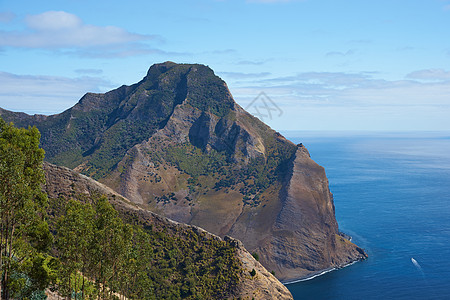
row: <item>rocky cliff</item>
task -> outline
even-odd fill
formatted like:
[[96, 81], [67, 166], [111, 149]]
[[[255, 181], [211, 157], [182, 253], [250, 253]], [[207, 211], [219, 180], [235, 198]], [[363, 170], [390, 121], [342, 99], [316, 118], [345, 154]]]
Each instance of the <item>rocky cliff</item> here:
[[334, 213], [334, 205], [324, 170], [310, 159], [306, 148], [294, 144], [242, 109], [233, 99], [225, 83], [206, 66], [167, 63], [152, 65], [143, 81], [131, 86], [124, 86], [104, 94], [86, 94], [75, 106], [60, 114], [51, 116], [32, 116], [0, 110], [0, 115], [19, 126], [36, 125], [42, 132], [42, 145], [50, 162], [66, 166], [97, 179], [137, 205], [177, 221], [199, 226], [221, 237], [228, 235], [239, 239], [249, 251], [258, 254], [263, 265], [280, 279], [287, 281], [310, 275], [321, 270], [340, 266], [366, 257], [364, 251], [341, 237]]
[[[279, 277], [287, 281], [297, 277], [299, 273], [308, 274], [314, 271], [344, 266], [358, 259], [363, 259], [367, 257], [364, 251], [347, 240], [337, 231], [338, 225], [336, 221], [332, 194], [330, 192], [324, 168], [320, 166], [311, 159], [308, 151], [304, 146], [299, 145], [295, 154], [289, 164], [287, 177], [280, 192], [281, 207], [276, 219], [271, 228], [271, 234], [264, 237], [260, 242], [256, 251], [262, 253], [267, 253], [262, 262], [267, 268], [276, 270], [280, 273]], [[270, 256], [271, 251], [278, 251], [278, 256]], [[283, 254], [275, 249], [284, 249]], [[234, 234], [239, 238], [239, 233]], [[280, 268], [280, 264], [285, 267]]]
[[[153, 213], [133, 204], [131, 201], [118, 194], [108, 187], [84, 175], [78, 173], [67, 168], [45, 163], [44, 167], [46, 178], [46, 184], [44, 188], [50, 198], [62, 200], [71, 198], [75, 194], [81, 194], [88, 197], [94, 194], [101, 194], [106, 196], [110, 202], [125, 220], [132, 218], [147, 227], [152, 226], [155, 228], [164, 228], [164, 232], [168, 233], [177, 234], [184, 230], [190, 230], [200, 238], [215, 239], [221, 240], [221, 238], [198, 227], [179, 223]], [[236, 255], [241, 264], [241, 270], [239, 274], [240, 279], [237, 285], [233, 289], [228, 299], [292, 299], [292, 296], [285, 286], [282, 284], [258, 262], [254, 258], [244, 247], [240, 241], [227, 236], [224, 240], [236, 249]], [[252, 270], [255, 270], [255, 275], [251, 275]], [[56, 300], [58, 295], [53, 295]]]

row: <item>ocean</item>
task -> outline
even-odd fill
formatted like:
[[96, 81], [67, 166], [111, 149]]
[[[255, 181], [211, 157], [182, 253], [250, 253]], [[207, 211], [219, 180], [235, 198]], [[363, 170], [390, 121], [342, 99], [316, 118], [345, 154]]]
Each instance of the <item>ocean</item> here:
[[336, 271], [331, 272], [307, 281], [286, 285], [296, 299], [450, 299], [450, 133], [347, 133], [329, 134], [317, 132], [282, 132], [286, 137], [296, 143], [304, 143], [314, 160], [325, 168], [336, 207], [336, 218], [342, 231], [352, 236], [355, 243], [366, 250], [369, 256], [367, 260]]

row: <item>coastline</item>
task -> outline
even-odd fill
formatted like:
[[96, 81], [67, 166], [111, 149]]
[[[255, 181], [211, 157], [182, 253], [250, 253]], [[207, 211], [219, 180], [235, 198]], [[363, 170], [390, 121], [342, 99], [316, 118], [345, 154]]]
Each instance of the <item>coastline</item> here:
[[306, 281], [311, 280], [315, 278], [323, 275], [333, 271], [339, 270], [346, 267], [350, 266], [362, 260], [358, 259], [347, 264], [341, 266], [324, 269], [313, 273], [307, 276], [301, 277], [301, 278], [285, 282], [283, 281], [280, 282], [284, 285], [288, 285]]
[[[294, 280], [286, 281], [281, 281], [282, 284], [287, 285], [310, 280], [336, 270], [338, 270], [352, 265], [364, 259], [358, 258], [360, 259], [355, 259], [355, 260], [343, 265], [329, 268], [321, 270], [314, 272], [311, 274]], [[353, 237], [343, 232], [339, 231], [338, 234], [340, 236], [351, 242]]]

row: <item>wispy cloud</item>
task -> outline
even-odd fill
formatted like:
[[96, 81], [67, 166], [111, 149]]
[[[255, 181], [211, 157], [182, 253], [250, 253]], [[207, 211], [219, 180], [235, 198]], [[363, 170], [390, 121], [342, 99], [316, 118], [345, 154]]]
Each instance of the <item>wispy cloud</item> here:
[[423, 69], [425, 70], [420, 70], [410, 73], [406, 76], [407, 78], [423, 80], [429, 80], [446, 81], [450, 80], [450, 71], [446, 71], [442, 69]]
[[[361, 129], [384, 130], [425, 130], [450, 129], [450, 122], [448, 118], [450, 111], [450, 79], [447, 71], [418, 72], [406, 80], [389, 80], [377, 78], [380, 74], [369, 72], [354, 73], [334, 72], [313, 72], [301, 73], [291, 76], [270, 78], [255, 80], [249, 85], [249, 81], [231, 82], [229, 86], [236, 100], [241, 106], [246, 107], [263, 90], [284, 112], [283, 118], [270, 120], [268, 124], [278, 129], [338, 129], [345, 130], [357, 128]], [[440, 79], [438, 81], [421, 80], [424, 78]], [[328, 127], [330, 123], [334, 124], [332, 128]], [[323, 123], [324, 118], [329, 121]]]
[[408, 46], [404, 46], [396, 48], [396, 51], [405, 52], [407, 52], [412, 51], [417, 49], [416, 47]]
[[269, 72], [252, 73], [234, 72], [220, 72], [219, 74], [222, 76], [226, 77], [224, 78], [237, 79], [250, 79], [261, 78], [266, 77], [271, 75], [271, 73]]
[[239, 65], [262, 65], [274, 59], [266, 59], [264, 60], [242, 60], [236, 63]]
[[[142, 43], [148, 41], [157, 41], [162, 39], [156, 35], [146, 35], [128, 32], [125, 29], [114, 26], [97, 26], [85, 23], [76, 15], [62, 11], [49, 11], [36, 15], [30, 15], [25, 18], [25, 29], [21, 31], [0, 31], [0, 47], [9, 47], [31, 49], [43, 49], [68, 53], [76, 51], [83, 53], [96, 53], [100, 55], [101, 50], [107, 47], [118, 48], [126, 48], [132, 46], [138, 46], [141, 48], [146, 48], [147, 52], [152, 50]], [[132, 55], [140, 54], [143, 50], [138, 51], [125, 53], [124, 51], [109, 51], [105, 55], [111, 54]]]
[[218, 55], [225, 54], [233, 54], [237, 53], [237, 50], [235, 49], [226, 49], [222, 50], [217, 50], [206, 52], [203, 53], [220, 54]]
[[99, 75], [103, 73], [103, 70], [99, 69], [76, 69], [75, 72], [79, 74], [86, 74], [95, 75]]
[[0, 12], [0, 23], [7, 23], [12, 21], [16, 16], [14, 13], [10, 12]]
[[450, 73], [443, 71], [437, 72], [419, 72], [415, 74], [415, 78], [441, 78], [441, 82], [424, 82], [416, 80], [388, 80], [375, 78], [371, 72], [353, 73], [327, 72], [313, 72], [301, 73], [292, 76], [262, 79], [255, 81], [250, 85], [247, 81], [237, 85], [230, 84], [237, 99], [249, 101], [255, 97], [260, 91], [264, 91], [280, 101], [279, 105], [305, 104], [335, 106], [356, 106], [360, 107], [379, 106], [412, 106], [421, 105], [450, 107], [449, 97], [450, 93]]
[[[0, 107], [11, 110], [32, 113], [51, 114], [58, 113], [72, 106], [87, 92], [103, 92], [104, 90], [113, 88], [111, 83], [100, 78], [89, 76], [85, 76], [74, 78], [51, 76], [21, 75], [3, 72], [0, 72], [0, 82], [3, 82], [0, 86]], [[44, 106], [46, 111], [41, 111]]]
[[354, 55], [355, 54], [355, 50], [350, 49], [345, 52], [335, 51], [333, 51], [326, 53], [326, 56], [342, 56], [342, 57]]

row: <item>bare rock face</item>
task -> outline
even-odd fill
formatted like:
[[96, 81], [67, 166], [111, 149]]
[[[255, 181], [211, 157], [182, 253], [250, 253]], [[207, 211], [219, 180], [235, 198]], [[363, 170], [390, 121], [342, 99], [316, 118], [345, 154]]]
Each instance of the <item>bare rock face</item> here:
[[104, 94], [87, 94], [72, 108], [58, 115], [46, 117], [21, 114], [0, 110], [0, 115], [20, 126], [36, 125], [42, 133], [42, 145], [50, 162], [66, 166], [97, 179], [138, 206], [177, 221], [201, 227], [223, 238], [227, 235], [239, 239], [249, 251], [258, 253], [261, 263], [281, 280], [288, 281], [307, 276], [323, 270], [341, 266], [366, 257], [364, 251], [340, 236], [334, 212], [334, 206], [324, 169], [311, 160], [305, 147], [294, 144], [245, 111], [235, 102], [225, 83], [207, 66], [167, 63], [152, 65], [143, 81], [131, 86], [124, 86]]
[[[238, 254], [243, 264], [244, 275], [247, 280], [241, 281], [237, 290], [237, 297], [243, 299], [291, 299], [292, 297], [287, 289], [284, 285], [281, 286], [277, 283], [279, 282], [273, 274], [269, 272], [246, 250], [241, 242], [228, 236], [225, 236], [224, 240], [232, 243], [237, 248]], [[252, 271], [254, 271], [254, 275], [252, 275]]]
[[[87, 196], [97, 193], [105, 195], [121, 215], [132, 215], [138, 218], [141, 223], [154, 226], [160, 228], [164, 228], [165, 232], [177, 233], [181, 230], [190, 229], [202, 238], [215, 239], [222, 239], [216, 235], [210, 233], [201, 228], [194, 226], [176, 222], [153, 213], [138, 206], [106, 186], [84, 175], [78, 173], [67, 168], [53, 165], [48, 163], [44, 163], [44, 168], [46, 176], [46, 181], [45, 190], [48, 194], [50, 198], [64, 197], [69, 198], [74, 192], [84, 194]], [[270, 273], [258, 262], [254, 258], [244, 247], [240, 241], [229, 237], [225, 237], [225, 241], [231, 245], [236, 249], [236, 254], [241, 263], [240, 279], [229, 299], [293, 299], [291, 294], [285, 286], [274, 276]], [[49, 299], [57, 299], [58, 295], [49, 291]]]
[[[332, 195], [329, 190], [328, 181], [325, 174], [325, 170], [311, 159], [308, 152], [304, 146], [299, 146], [290, 165], [285, 185], [280, 192], [281, 208], [271, 229], [272, 234], [258, 245], [258, 252], [273, 251], [274, 255], [263, 255], [262, 263], [269, 269], [276, 270], [280, 279], [288, 281], [300, 277], [309, 275], [314, 271], [341, 267], [356, 260], [361, 260], [367, 257], [363, 250], [341, 237], [338, 230], [338, 225], [334, 217], [335, 213]], [[283, 248], [283, 252], [274, 250]]]

